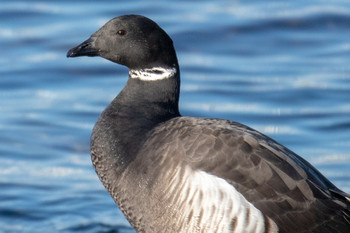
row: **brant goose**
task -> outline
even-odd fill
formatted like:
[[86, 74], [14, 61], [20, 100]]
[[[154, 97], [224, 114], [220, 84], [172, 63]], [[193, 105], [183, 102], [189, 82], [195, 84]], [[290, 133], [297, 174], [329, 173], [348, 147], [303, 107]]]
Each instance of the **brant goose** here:
[[202, 118], [182, 117], [178, 109], [180, 78], [179, 66], [171, 38], [153, 21], [145, 17], [137, 15], [124, 15], [110, 20], [87, 40], [67, 53], [67, 57], [90, 56], [100, 56], [129, 68], [129, 78], [125, 87], [103, 112], [96, 123], [91, 136], [91, 154], [93, 165], [100, 179], [116, 203], [137, 232], [288, 232], [350, 232], [350, 196], [340, 190], [305, 160], [267, 136], [242, 124], [226, 120]]

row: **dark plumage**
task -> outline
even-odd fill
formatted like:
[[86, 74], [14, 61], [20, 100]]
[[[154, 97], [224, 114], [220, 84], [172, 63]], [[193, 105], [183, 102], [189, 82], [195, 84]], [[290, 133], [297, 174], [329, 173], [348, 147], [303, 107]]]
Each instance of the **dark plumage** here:
[[91, 153], [93, 164], [100, 179], [134, 228], [140, 232], [276, 232], [278, 227], [279, 232], [350, 232], [350, 196], [336, 187], [305, 160], [268, 137], [246, 126], [228, 120], [185, 117], [180, 116], [178, 108], [180, 79], [179, 68], [172, 40], [156, 23], [142, 16], [127, 15], [112, 19], [96, 32], [86, 41], [68, 52], [67, 57], [85, 56], [100, 56], [126, 66], [130, 69], [128, 82], [121, 92], [102, 113], [94, 128], [91, 138]]

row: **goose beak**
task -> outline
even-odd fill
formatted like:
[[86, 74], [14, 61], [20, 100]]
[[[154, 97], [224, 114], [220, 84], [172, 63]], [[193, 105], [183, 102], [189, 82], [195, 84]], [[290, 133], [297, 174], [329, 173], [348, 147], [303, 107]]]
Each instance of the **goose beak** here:
[[69, 50], [67, 54], [67, 57], [71, 57], [88, 56], [98, 56], [98, 54], [99, 50], [95, 48], [94, 43], [95, 45], [95, 39], [91, 37], [90, 38], [79, 45]]

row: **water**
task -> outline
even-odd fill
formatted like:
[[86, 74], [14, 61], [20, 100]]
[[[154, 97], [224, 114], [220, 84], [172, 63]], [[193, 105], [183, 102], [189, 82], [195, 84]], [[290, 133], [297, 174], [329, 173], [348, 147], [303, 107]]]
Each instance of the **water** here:
[[307, 159], [341, 189], [350, 193], [350, 41], [350, 2], [345, 0], [323, 1], [214, 1], [30, 1], [0, 0], [0, 207], [0, 232], [133, 232], [129, 225], [99, 181], [92, 167], [89, 154], [89, 138], [92, 128], [100, 113], [126, 83], [127, 69], [99, 58], [88, 58], [66, 59], [66, 51], [86, 39], [109, 19], [119, 15], [133, 13], [148, 16], [160, 24], [173, 38], [177, 51], [182, 74], [182, 88], [180, 106], [183, 115], [225, 118], [243, 123], [265, 133]]

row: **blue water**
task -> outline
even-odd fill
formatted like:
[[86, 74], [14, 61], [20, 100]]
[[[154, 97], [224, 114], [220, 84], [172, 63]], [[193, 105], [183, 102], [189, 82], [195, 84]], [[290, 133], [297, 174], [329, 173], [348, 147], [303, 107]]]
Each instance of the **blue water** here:
[[86, 39], [109, 19], [122, 14], [141, 14], [153, 19], [171, 35], [176, 47], [182, 75], [182, 87], [180, 105], [182, 115], [225, 118], [246, 124], [268, 135], [307, 159], [341, 189], [350, 193], [350, 2], [345, 0], [243, 1], [187, 1], [119, 1], [62, 1], [32, 1], [0, 0], [0, 232], [134, 232], [99, 181], [92, 167], [89, 152], [89, 137], [93, 126], [102, 110], [123, 87], [127, 79], [127, 69], [100, 58], [83, 58], [69, 59], [65, 57], [67, 50]]

